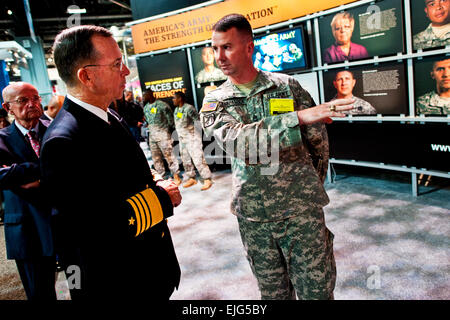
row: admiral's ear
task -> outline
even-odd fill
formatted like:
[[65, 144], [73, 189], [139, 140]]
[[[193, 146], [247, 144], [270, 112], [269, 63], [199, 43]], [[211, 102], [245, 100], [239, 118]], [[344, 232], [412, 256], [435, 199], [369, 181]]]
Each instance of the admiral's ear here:
[[77, 72], [77, 77], [80, 82], [84, 85], [89, 86], [90, 83], [92, 78], [91, 78], [87, 69], [85, 68], [79, 68]]

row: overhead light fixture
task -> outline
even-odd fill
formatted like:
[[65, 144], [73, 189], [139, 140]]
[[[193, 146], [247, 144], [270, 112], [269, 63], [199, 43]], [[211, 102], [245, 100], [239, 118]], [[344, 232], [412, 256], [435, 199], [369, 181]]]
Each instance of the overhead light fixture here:
[[83, 14], [87, 12], [85, 8], [73, 8], [69, 7], [67, 10], [67, 13], [72, 14]]
[[11, 10], [7, 10], [7, 14], [10, 15], [14, 14], [13, 13]]

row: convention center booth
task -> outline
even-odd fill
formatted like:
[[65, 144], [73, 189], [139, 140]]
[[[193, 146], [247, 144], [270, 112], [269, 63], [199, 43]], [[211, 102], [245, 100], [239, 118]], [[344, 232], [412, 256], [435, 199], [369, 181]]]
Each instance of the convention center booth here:
[[[336, 118], [328, 127], [330, 142], [330, 165], [337, 164], [384, 169], [411, 174], [411, 192], [416, 197], [418, 193], [417, 176], [422, 175], [450, 178], [449, 100], [435, 98], [439, 79], [437, 68], [450, 68], [450, 47], [447, 43], [419, 40], [430, 24], [423, 0], [363, 0], [359, 1], [339, 0], [294, 1], [288, 0], [260, 0], [256, 3], [242, 0], [208, 1], [150, 1], [136, 0], [131, 2], [134, 21], [127, 24], [131, 29], [136, 60], [142, 91], [151, 87], [156, 97], [170, 102], [175, 91], [183, 91], [189, 101], [199, 110], [206, 93], [224, 82], [226, 78], [215, 63], [211, 42], [212, 25], [223, 16], [232, 13], [240, 13], [246, 16], [253, 28], [255, 49], [253, 56], [254, 66], [262, 70], [285, 73], [294, 76], [311, 95], [316, 104], [327, 102], [350, 90], [359, 101], [356, 110], [344, 118]], [[351, 41], [352, 52], [345, 56], [336, 45], [340, 41]], [[340, 29], [348, 29], [346, 40], [338, 39]], [[328, 180], [332, 181], [332, 170], [328, 170]], [[345, 25], [344, 21], [350, 21], [351, 26]]]

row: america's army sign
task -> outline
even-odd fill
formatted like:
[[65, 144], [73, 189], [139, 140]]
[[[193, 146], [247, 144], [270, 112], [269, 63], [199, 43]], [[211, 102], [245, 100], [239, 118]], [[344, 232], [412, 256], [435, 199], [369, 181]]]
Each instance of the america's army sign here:
[[137, 54], [207, 40], [211, 38], [212, 26], [222, 17], [228, 14], [235, 13], [240, 13], [246, 16], [253, 28], [257, 28], [307, 15], [319, 11], [324, 10], [348, 3], [354, 2], [356, 0], [300, 0], [296, 1], [290, 0], [261, 0], [257, 1], [239, 0], [226, 0], [220, 3], [165, 18], [149, 21], [131, 26], [135, 53]]

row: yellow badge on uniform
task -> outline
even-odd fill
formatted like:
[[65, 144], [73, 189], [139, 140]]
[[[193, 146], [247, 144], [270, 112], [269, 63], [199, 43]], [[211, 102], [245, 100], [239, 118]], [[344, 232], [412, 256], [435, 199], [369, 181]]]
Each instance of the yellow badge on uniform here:
[[154, 114], [158, 113], [157, 112], [157, 108], [156, 107], [152, 107], [151, 109], [151, 113]]
[[270, 105], [270, 114], [272, 115], [276, 115], [294, 111], [294, 102], [292, 98], [272, 98], [269, 103]]
[[215, 111], [217, 108], [218, 103], [216, 102], [206, 102], [208, 103], [204, 103], [201, 110], [199, 111], [202, 112]]
[[179, 112], [177, 112], [177, 118], [181, 119], [183, 115], [183, 113]]

